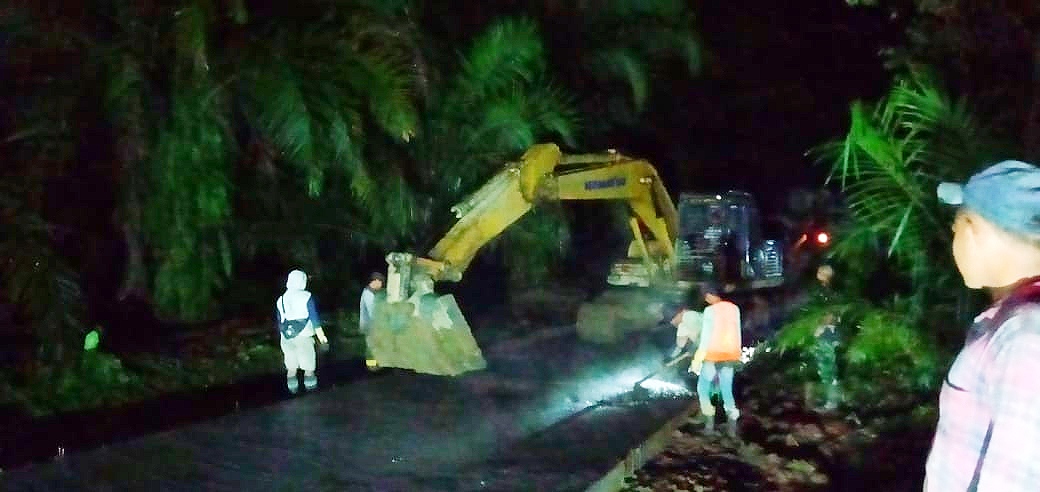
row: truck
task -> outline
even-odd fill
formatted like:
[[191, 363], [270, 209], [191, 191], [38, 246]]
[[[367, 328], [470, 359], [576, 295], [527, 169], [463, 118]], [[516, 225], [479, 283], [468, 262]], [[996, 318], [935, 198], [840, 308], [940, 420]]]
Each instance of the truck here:
[[436, 282], [459, 282], [481, 248], [540, 203], [577, 200], [618, 201], [627, 204], [628, 224], [632, 237], [625, 257], [614, 262], [606, 279], [607, 289], [579, 306], [576, 330], [583, 340], [599, 343], [618, 343], [629, 333], [654, 325], [661, 317], [662, 305], [687, 300], [691, 290], [709, 281], [732, 291], [766, 289], [784, 284], [783, 253], [777, 241], [762, 239], [758, 210], [748, 193], [680, 193], [677, 208], [655, 167], [644, 159], [629, 157], [612, 150], [593, 154], [564, 154], [555, 143], [533, 145], [516, 161], [506, 165], [479, 189], [450, 209], [458, 219], [425, 256], [407, 252], [387, 253], [386, 301], [377, 312], [366, 337], [373, 364], [431, 374], [454, 376], [486, 368], [486, 362], [453, 295], [436, 295]]

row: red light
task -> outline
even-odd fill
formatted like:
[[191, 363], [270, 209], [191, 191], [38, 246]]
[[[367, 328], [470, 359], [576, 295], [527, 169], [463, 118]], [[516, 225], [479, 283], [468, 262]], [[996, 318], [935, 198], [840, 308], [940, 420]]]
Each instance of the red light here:
[[816, 239], [819, 244], [826, 244], [828, 243], [830, 239], [829, 235], [825, 232], [821, 232], [817, 234]]

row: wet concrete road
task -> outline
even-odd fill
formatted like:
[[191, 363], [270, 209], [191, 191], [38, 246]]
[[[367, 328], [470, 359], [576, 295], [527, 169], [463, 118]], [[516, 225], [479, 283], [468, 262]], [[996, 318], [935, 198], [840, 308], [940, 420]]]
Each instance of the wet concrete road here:
[[264, 407], [203, 422], [4, 473], [0, 478], [3, 490], [369, 490], [388, 491], [437, 490], [584, 490], [658, 428], [691, 403], [689, 396], [663, 382], [656, 398], [634, 400], [630, 392], [634, 384], [659, 368], [668, 332], [632, 340], [625, 347], [606, 350], [577, 342], [572, 329], [560, 328], [485, 349], [489, 370], [453, 379], [392, 370]]

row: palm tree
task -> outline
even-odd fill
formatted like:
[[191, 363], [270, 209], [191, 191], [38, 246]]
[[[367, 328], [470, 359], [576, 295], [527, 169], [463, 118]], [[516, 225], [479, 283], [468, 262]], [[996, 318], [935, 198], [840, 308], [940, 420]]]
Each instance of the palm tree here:
[[[444, 212], [480, 185], [533, 144], [547, 140], [557, 141], [566, 146], [575, 147], [578, 119], [572, 98], [552, 82], [541, 33], [533, 21], [525, 18], [506, 18], [493, 23], [474, 39], [454, 66], [448, 68], [431, 89], [422, 129], [414, 144], [412, 158], [416, 166], [417, 186], [432, 210]], [[547, 278], [549, 266], [565, 252], [565, 219], [559, 208], [541, 207], [522, 219], [491, 246], [502, 248], [514, 281], [523, 284], [536, 283]], [[428, 217], [418, 236], [431, 244], [453, 219], [445, 212]]]
[[[845, 354], [851, 369], [869, 377], [880, 367], [892, 368], [906, 382], [931, 388], [937, 381], [934, 372], [945, 366], [942, 360], [963, 341], [964, 319], [978, 307], [977, 299], [967, 298], [949, 252], [951, 211], [941, 206], [935, 197], [936, 185], [943, 181], [963, 181], [982, 165], [1008, 155], [1008, 147], [997, 142], [975, 118], [966, 101], [951, 99], [928, 70], [918, 67], [896, 79], [887, 97], [872, 107], [856, 101], [852, 106], [850, 130], [844, 139], [821, 146], [817, 151], [822, 160], [833, 163], [830, 179], [840, 185], [847, 197], [850, 218], [838, 233], [833, 252], [834, 259], [847, 269], [846, 300], [834, 306], [811, 305], [781, 334], [781, 345], [788, 348], [808, 343], [820, 315], [827, 309], [845, 310], [847, 325], [858, 327]], [[870, 286], [882, 285], [884, 290], [867, 295]]]
[[[243, 155], [238, 159], [235, 221], [236, 255], [245, 262], [262, 255], [278, 257], [283, 265], [303, 265], [313, 274], [329, 273], [345, 279], [350, 272], [343, 269], [353, 261], [348, 252], [372, 243], [386, 244], [410, 232], [415, 210], [411, 189], [405, 185], [399, 163], [383, 157], [382, 148], [398, 148], [410, 141], [418, 130], [417, 92], [421, 92], [415, 32], [405, 10], [407, 2], [361, 2], [312, 2], [304, 6], [279, 4], [229, 42], [237, 54], [232, 69], [237, 107], [242, 113]], [[324, 238], [339, 255], [333, 262], [319, 255], [319, 245]]]
[[[531, 20], [510, 19], [495, 23], [474, 40], [461, 57], [451, 58], [453, 49], [423, 35], [412, 2], [311, 0], [293, 5], [195, 0], [175, 6], [150, 1], [126, 3], [90, 0], [87, 17], [77, 18], [42, 10], [23, 23], [36, 43], [68, 54], [60, 81], [75, 81], [75, 88], [36, 83], [18, 89], [42, 102], [43, 114], [28, 123], [20, 120], [8, 135], [47, 148], [55, 157], [47, 162], [72, 163], [77, 156], [75, 124], [110, 127], [111, 175], [119, 196], [116, 219], [129, 253], [120, 297], [136, 296], [154, 303], [160, 313], [173, 319], [197, 319], [215, 314], [213, 300], [227, 285], [237, 263], [260, 254], [274, 254], [285, 263], [319, 268], [318, 240], [331, 238], [338, 251], [348, 247], [415, 245], [451, 220], [443, 211], [535, 141], [550, 139], [577, 146], [575, 101], [553, 81], [541, 32]], [[510, 230], [505, 246], [512, 261], [535, 261], [512, 271], [545, 273], [544, 265], [561, 254], [566, 232], [560, 209], [541, 209]], [[614, 42], [605, 28], [599, 42], [624, 66], [635, 102], [643, 101], [643, 84], [632, 69], [639, 46], [647, 56], [660, 54], [651, 47], [665, 37], [689, 48], [682, 36], [637, 36]], [[635, 3], [617, 7], [612, 23], [624, 16], [642, 15], [663, 26], [678, 18], [656, 3], [652, 14]], [[27, 154], [7, 154], [28, 163]]]
[[[379, 25], [375, 11], [363, 3], [313, 1], [293, 6], [293, 15], [282, 16], [281, 7], [250, 16], [246, 4], [235, 3], [230, 23], [206, 2], [198, 1], [174, 10], [160, 7], [153, 12], [154, 23], [142, 24], [140, 10], [115, 18], [122, 27], [121, 45], [103, 44], [107, 55], [110, 115], [124, 131], [120, 135], [135, 149], [124, 168], [125, 215], [128, 244], [143, 244], [147, 249], [133, 248], [132, 260], [148, 255], [158, 264], [153, 275], [154, 300], [160, 311], [176, 317], [195, 319], [212, 313], [212, 299], [231, 274], [235, 254], [229, 232], [235, 221], [233, 173], [243, 167], [268, 179], [255, 183], [278, 199], [295, 194], [315, 199], [323, 193], [327, 173], [342, 172], [349, 176], [353, 199], [365, 204], [373, 216], [385, 216], [372, 198], [379, 190], [364, 159], [364, 139], [374, 131], [405, 141], [415, 132], [416, 118], [410, 94], [411, 76], [395, 45], [367, 43], [357, 27]], [[239, 244], [289, 237], [298, 232], [286, 227], [270, 235], [272, 214], [255, 224], [237, 229]], [[147, 278], [144, 261], [132, 261], [127, 280]], [[149, 100], [163, 101], [158, 114], [140, 112]], [[289, 257], [308, 249], [302, 246], [290, 251]], [[301, 212], [281, 207], [288, 215]]]
[[[455, 54], [441, 39], [420, 37], [408, 12], [391, 27], [365, 29], [365, 36], [382, 34], [399, 43], [395, 58], [412, 62], [411, 80], [419, 96], [416, 101], [416, 126], [408, 132], [407, 142], [395, 141], [391, 130], [368, 134], [369, 145], [358, 147], [357, 157], [369, 165], [330, 169], [325, 176], [327, 184], [319, 201], [301, 194], [286, 196], [259, 193], [274, 184], [265, 173], [245, 173], [242, 183], [249, 183], [249, 203], [240, 210], [247, 217], [235, 230], [249, 229], [245, 237], [256, 238], [245, 250], [248, 256], [285, 249], [284, 241], [260, 242], [262, 237], [278, 238], [280, 233], [293, 235], [294, 258], [341, 278], [349, 278], [350, 255], [336, 254], [319, 262], [316, 246], [320, 237], [335, 251], [408, 249], [424, 252], [453, 221], [449, 208], [534, 143], [547, 139], [574, 144], [576, 115], [564, 93], [550, 82], [542, 41], [533, 22], [522, 19], [506, 19], [493, 23], [454, 58], [444, 54]], [[508, 232], [503, 244], [509, 261], [525, 263], [510, 269], [518, 275], [532, 272], [545, 276], [547, 266], [561, 254], [562, 219], [557, 210], [533, 212]], [[307, 174], [298, 172], [296, 177], [280, 175], [277, 182], [302, 181]], [[357, 115], [363, 129], [372, 119]], [[361, 84], [376, 84], [382, 81], [360, 79]], [[388, 114], [401, 113], [392, 107]], [[324, 62], [317, 56], [314, 65]]]
[[950, 234], [949, 224], [950, 212], [939, 204], [935, 196], [935, 188], [940, 181], [963, 181], [982, 165], [1008, 155], [1009, 146], [998, 143], [975, 118], [966, 101], [951, 99], [926, 69], [918, 68], [897, 79], [887, 97], [871, 109], [858, 102], [852, 105], [850, 131], [844, 140], [824, 145], [818, 151], [821, 158], [833, 162], [830, 180], [837, 181], [846, 194], [852, 218], [850, 234], [836, 244], [836, 256], [849, 260], [872, 251], [908, 271], [913, 293], [921, 301], [943, 299], [948, 296], [951, 277], [942, 272], [955, 272], [948, 253]]
[[[399, 216], [385, 213], [385, 202], [373, 199], [388, 185], [377, 180], [383, 168], [365, 164], [364, 139], [377, 134], [401, 143], [414, 134], [418, 118], [410, 92], [415, 80], [406, 57], [412, 48], [399, 40], [377, 39], [397, 21], [394, 3], [314, 0], [289, 6], [252, 7], [248, 2], [193, 1], [174, 6], [155, 2], [112, 2], [93, 0], [85, 18], [54, 14], [43, 7], [25, 12], [18, 40], [64, 55], [65, 64], [45, 67], [47, 77], [23, 77], [4, 80], [33, 82], [14, 89], [42, 104], [26, 105], [41, 114], [20, 115], [9, 133], [26, 152], [7, 154], [49, 174], [41, 164], [76, 162], [77, 125], [111, 126], [112, 172], [120, 196], [117, 217], [129, 253], [121, 297], [135, 296], [154, 302], [161, 313], [174, 318], [195, 319], [213, 314], [213, 298], [230, 277], [238, 247], [273, 237], [263, 222], [235, 228], [237, 243], [230, 240], [236, 216], [251, 217], [235, 210], [237, 196], [291, 195], [317, 202], [329, 174], [340, 173], [349, 177], [351, 203], [370, 217]], [[253, 190], [232, 186], [240, 175], [261, 177]], [[54, 56], [32, 57], [20, 52], [14, 60], [55, 60]], [[43, 64], [25, 63], [31, 71]]]

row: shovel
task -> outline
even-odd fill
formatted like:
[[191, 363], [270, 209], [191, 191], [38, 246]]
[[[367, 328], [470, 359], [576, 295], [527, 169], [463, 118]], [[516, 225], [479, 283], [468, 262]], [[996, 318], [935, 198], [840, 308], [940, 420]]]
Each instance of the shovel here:
[[641, 386], [642, 383], [656, 376], [666, 369], [673, 366], [684, 359], [691, 357], [693, 354], [686, 352], [665, 363], [662, 367], [635, 383], [633, 389], [635, 391], [645, 390]]

